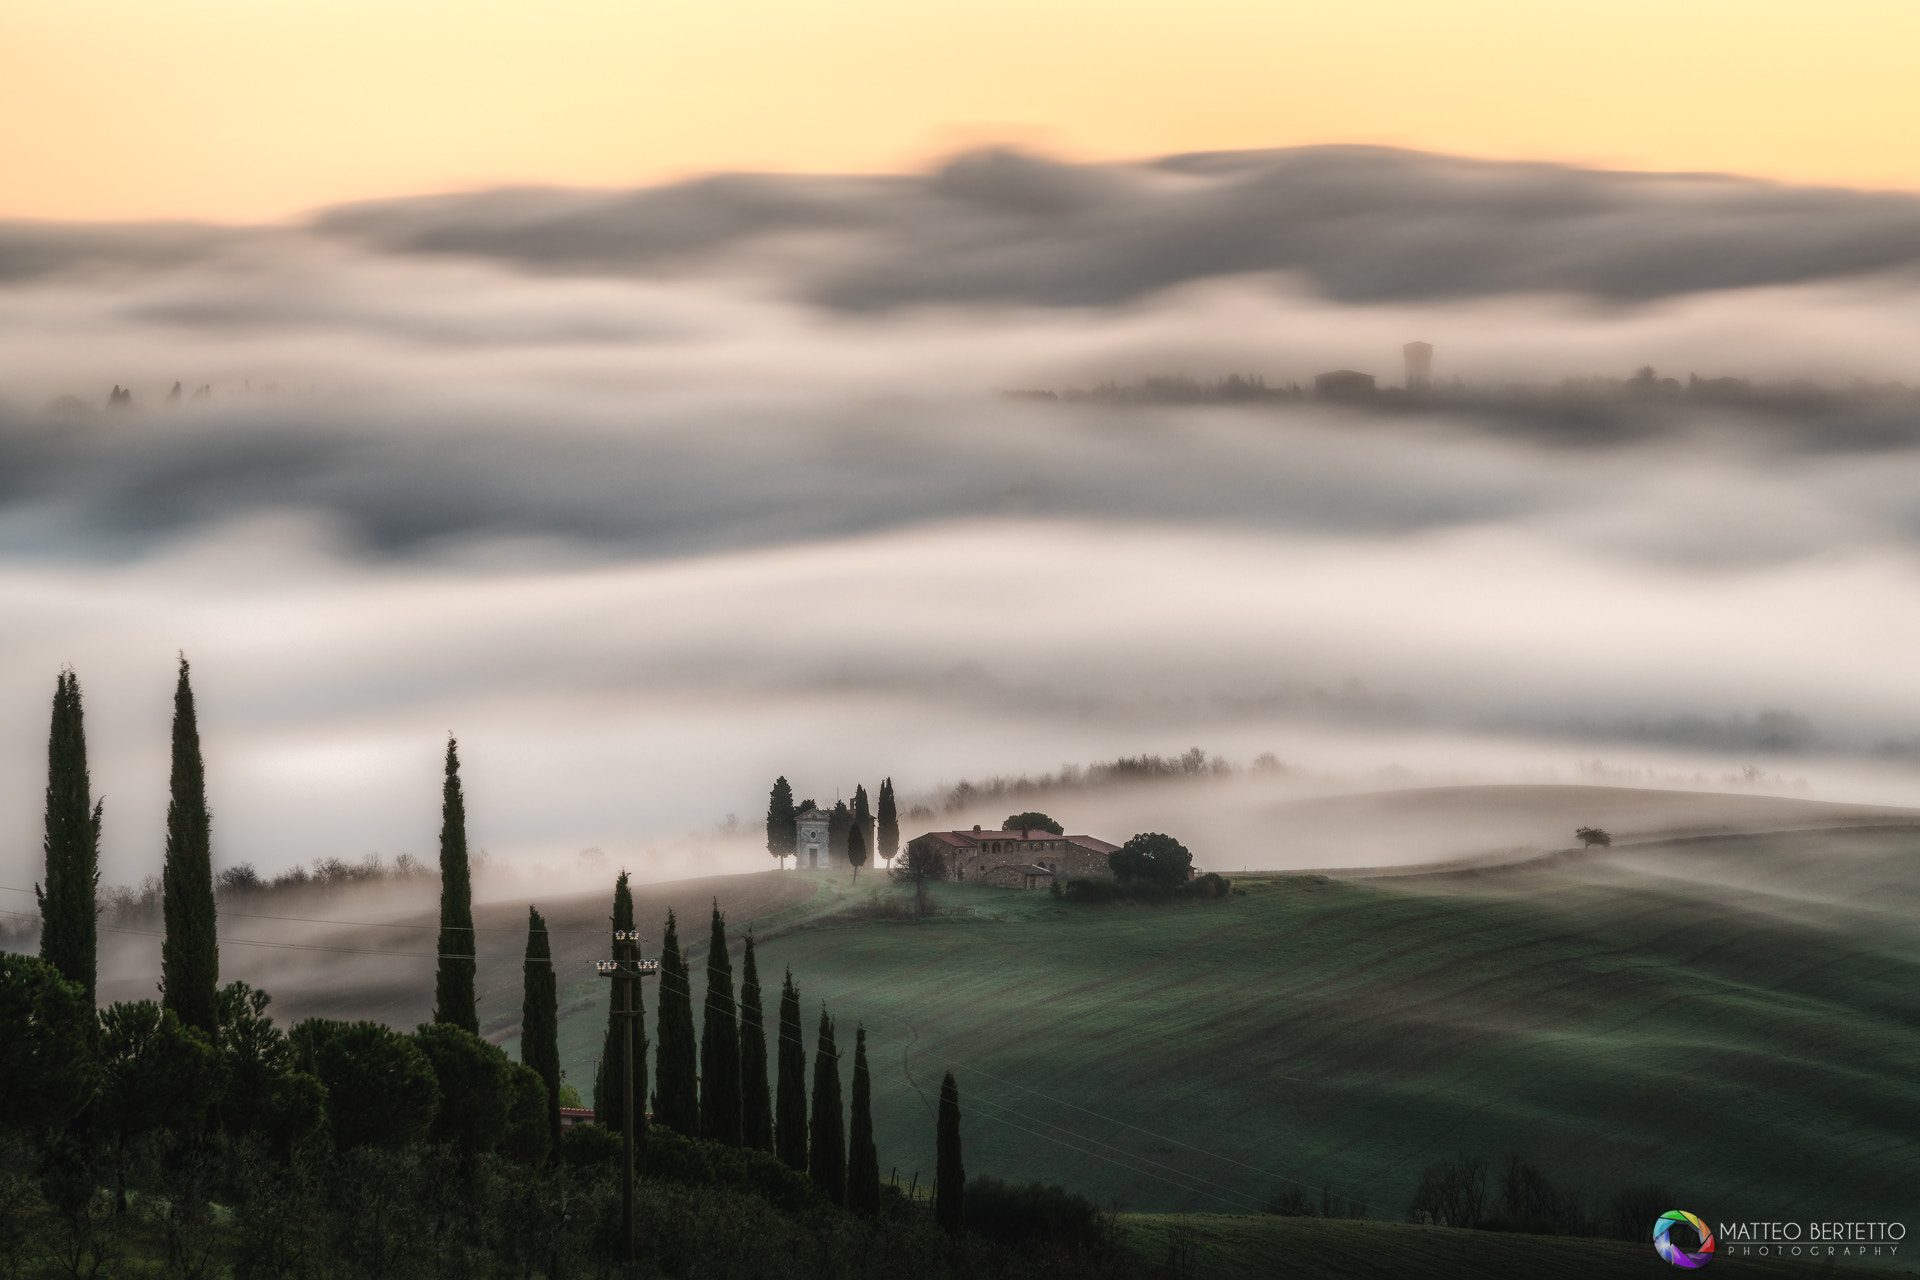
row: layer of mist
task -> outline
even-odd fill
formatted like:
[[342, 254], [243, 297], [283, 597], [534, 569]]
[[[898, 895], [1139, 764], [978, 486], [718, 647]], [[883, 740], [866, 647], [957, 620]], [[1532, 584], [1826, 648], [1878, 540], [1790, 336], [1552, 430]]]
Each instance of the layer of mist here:
[[[774, 775], [827, 802], [890, 775], [904, 794], [937, 799], [959, 782], [1204, 745], [1239, 771], [1207, 805], [1178, 800], [1206, 787], [1087, 793], [1084, 827], [1109, 838], [1178, 827], [1206, 866], [1258, 865], [1271, 804], [1398, 785], [1584, 781], [1898, 805], [1919, 800], [1920, 699], [1908, 674], [1920, 621], [1920, 409], [1913, 394], [1920, 199], [1698, 176], [1616, 174], [1348, 147], [1088, 167], [992, 152], [900, 177], [717, 176], [634, 192], [502, 191], [360, 205], [273, 227], [0, 225], [0, 602], [0, 870], [17, 890], [36, 875], [47, 697], [62, 663], [81, 674], [111, 883], [158, 870], [173, 654], [194, 660], [222, 867], [433, 854], [443, 735], [461, 736], [475, 845], [525, 875], [561, 874], [591, 848], [649, 878], [765, 866], [754, 829]], [[1316, 399], [1009, 398], [1010, 391], [1246, 378], [1277, 389], [1344, 366], [1398, 386], [1402, 342], [1435, 343], [1434, 391], [1350, 405]]]

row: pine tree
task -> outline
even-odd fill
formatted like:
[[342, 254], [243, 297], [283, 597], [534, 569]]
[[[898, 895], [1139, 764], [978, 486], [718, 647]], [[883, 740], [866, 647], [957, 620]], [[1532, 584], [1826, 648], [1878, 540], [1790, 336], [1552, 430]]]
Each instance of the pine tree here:
[[856, 822], [849, 827], [847, 835], [846, 854], [849, 865], [853, 868], [854, 876], [856, 882], [859, 870], [866, 865], [868, 855], [860, 824]]
[[90, 802], [90, 780], [87, 762], [81, 697], [76, 675], [70, 670], [59, 674], [52, 706], [49, 742], [44, 844], [46, 885], [34, 885], [42, 919], [41, 956], [66, 980], [81, 987], [88, 1009], [95, 1005], [97, 973], [97, 922], [95, 896], [98, 879], [98, 852], [102, 804]]
[[550, 940], [545, 921], [536, 908], [530, 905], [528, 937], [525, 953], [521, 1061], [539, 1074], [547, 1090], [547, 1125], [550, 1135], [550, 1161], [559, 1161], [562, 1131], [559, 1104], [561, 1072], [557, 1038], [557, 983], [551, 956]]
[[654, 1120], [689, 1138], [699, 1136], [696, 1046], [691, 1007], [689, 972], [678, 943], [676, 916], [669, 910], [661, 960], [655, 1073], [656, 1089], [653, 1111]]
[[789, 968], [785, 977], [781, 999], [777, 1055], [776, 1154], [791, 1168], [804, 1172], [808, 1166], [807, 1104], [804, 1049], [799, 996]]
[[211, 1039], [217, 1034], [218, 947], [210, 852], [210, 816], [206, 801], [204, 772], [188, 664], [181, 656], [173, 719], [171, 785], [163, 877], [163, 907], [165, 934], [162, 951], [163, 1008], [173, 1011], [183, 1025], [201, 1030]]
[[876, 855], [890, 864], [898, 853], [900, 845], [900, 831], [894, 789], [890, 778], [883, 779], [878, 798]]
[[877, 1149], [874, 1141], [871, 1106], [871, 1081], [866, 1049], [866, 1034], [863, 1026], [857, 1028], [852, 1088], [847, 1181], [847, 1203], [849, 1208], [868, 1217], [878, 1217], [880, 1190]]
[[845, 1207], [847, 1188], [847, 1158], [838, 1059], [833, 1024], [823, 1005], [817, 1036], [814, 1070], [809, 1160], [809, 1173], [835, 1205]]
[[713, 907], [700, 1050], [701, 1136], [728, 1146], [741, 1146], [742, 1118], [740, 1040], [725, 925], [715, 899]]
[[464, 799], [460, 781], [456, 739], [450, 736], [446, 750], [443, 790], [443, 821], [440, 843], [441, 896], [434, 1022], [452, 1024], [478, 1035], [475, 985], [477, 948], [471, 909], [471, 886], [465, 827]]
[[[618, 1009], [630, 1007], [639, 1015], [634, 1022], [634, 1094], [637, 1108], [644, 1113], [648, 1079], [644, 1011], [644, 994], [641, 980], [617, 976], [610, 980], [609, 1018], [593, 1088], [593, 1103], [597, 1121], [616, 1132], [625, 1132], [624, 1093], [625, 1033]], [[631, 932], [634, 928], [634, 912], [628, 873], [623, 869], [616, 882], [611, 927], [614, 931]]]
[[767, 847], [769, 854], [777, 859], [797, 855], [797, 834], [795, 824], [796, 811], [791, 787], [783, 776], [778, 778], [771, 791], [767, 820]]
[[740, 1035], [740, 1069], [742, 1085], [742, 1145], [750, 1149], [769, 1152], [773, 1150], [771, 1100], [769, 1092], [762, 992], [758, 980], [753, 937], [746, 937], [739, 1013]]
[[948, 1070], [943, 1077], [937, 1117], [935, 1216], [937, 1224], [951, 1236], [959, 1236], [964, 1223], [964, 1201], [965, 1173], [961, 1150], [960, 1113], [957, 1085], [952, 1072]]

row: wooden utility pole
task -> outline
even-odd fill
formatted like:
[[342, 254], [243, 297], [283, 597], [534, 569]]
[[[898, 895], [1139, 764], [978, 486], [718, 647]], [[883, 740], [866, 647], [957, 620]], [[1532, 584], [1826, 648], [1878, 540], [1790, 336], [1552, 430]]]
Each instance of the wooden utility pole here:
[[624, 1045], [623, 1098], [622, 1261], [630, 1278], [636, 1259], [634, 1221], [635, 1134], [638, 1122], [633, 1089], [634, 1023], [640, 1016], [635, 996], [639, 979], [659, 975], [659, 961], [640, 957], [640, 936], [637, 931], [614, 930], [611, 961], [597, 962], [596, 967], [601, 976], [615, 979], [612, 995], [613, 1015], [622, 1020]]

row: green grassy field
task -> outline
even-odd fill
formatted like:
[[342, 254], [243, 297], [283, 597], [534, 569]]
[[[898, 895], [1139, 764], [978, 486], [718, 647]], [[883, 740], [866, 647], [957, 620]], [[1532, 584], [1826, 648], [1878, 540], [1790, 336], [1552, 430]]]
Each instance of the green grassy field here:
[[[869, 1028], [882, 1167], [931, 1173], [934, 1099], [942, 1071], [954, 1070], [962, 1088], [968, 1171], [1061, 1182], [1132, 1210], [1250, 1213], [1288, 1184], [1334, 1189], [1377, 1218], [1400, 1218], [1424, 1164], [1459, 1153], [1525, 1156], [1600, 1202], [1624, 1185], [1658, 1181], [1707, 1219], [1920, 1218], [1920, 832], [1907, 829], [1733, 837], [1621, 848], [1475, 874], [1354, 881], [1242, 876], [1243, 897], [1175, 906], [1071, 906], [1043, 894], [941, 885], [941, 917], [920, 924], [858, 917], [881, 883], [816, 877], [812, 900], [761, 920], [761, 963], [771, 991], [790, 964], [812, 1021], [825, 1000], [850, 1046], [856, 1021]], [[575, 1080], [590, 1080], [604, 1007], [589, 986], [578, 990], [562, 1032]]]

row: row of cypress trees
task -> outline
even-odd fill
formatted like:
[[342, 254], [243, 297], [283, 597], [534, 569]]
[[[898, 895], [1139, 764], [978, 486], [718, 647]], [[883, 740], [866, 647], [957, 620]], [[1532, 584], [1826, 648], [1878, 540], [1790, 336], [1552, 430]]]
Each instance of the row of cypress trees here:
[[[872, 1087], [864, 1027], [857, 1027], [853, 1056], [850, 1128], [842, 1087], [836, 1023], [823, 1005], [817, 1030], [809, 1092], [799, 992], [788, 970], [781, 991], [774, 1089], [769, 1093], [762, 991], [752, 937], [745, 939], [740, 997], [736, 1004], [725, 920], [716, 902], [711, 915], [703, 1025], [696, 1050], [688, 967], [673, 911], [668, 913], [662, 949], [651, 1119], [684, 1135], [773, 1153], [791, 1168], [809, 1174], [833, 1203], [870, 1216], [880, 1212], [880, 1178], [872, 1115]], [[959, 1158], [958, 1090], [949, 1072], [943, 1084], [938, 1132], [937, 1217], [957, 1232], [965, 1171]], [[621, 1087], [626, 1037], [611, 1012], [593, 1093], [597, 1120], [618, 1131], [626, 1125]], [[615, 930], [631, 930], [633, 906], [626, 872], [616, 882], [613, 918]], [[636, 1096], [644, 1096], [644, 1038], [636, 1043]], [[537, 1025], [529, 1018], [526, 1034], [530, 1045]], [[622, 1008], [623, 992], [615, 991], [613, 1010]], [[614, 982], [638, 987], [637, 979], [615, 978]]]
[[[816, 1040], [810, 1116], [799, 995], [788, 970], [781, 994], [776, 1097], [769, 1097], [763, 1003], [751, 935], [745, 942], [740, 1000], [736, 1005], [724, 917], [715, 902], [710, 925], [703, 1027], [696, 1056], [689, 973], [670, 910], [663, 944], [653, 1118], [688, 1136], [773, 1152], [794, 1169], [810, 1173], [834, 1203], [871, 1215], [879, 1210], [879, 1178], [864, 1027], [856, 1028], [850, 1133], [845, 1128], [835, 1023], [823, 1005]], [[219, 1026], [217, 918], [211, 867], [211, 825], [189, 664], [181, 655], [176, 690], [163, 888], [162, 1007], [213, 1039]], [[46, 884], [35, 886], [43, 920], [41, 957], [94, 1001], [97, 987], [97, 880], [103, 802], [92, 800], [78, 675], [67, 669], [57, 679], [51, 716], [45, 832]], [[434, 1019], [477, 1035], [476, 954], [464, 804], [456, 740], [450, 736], [445, 754], [440, 858], [442, 883]], [[547, 1085], [550, 1150], [559, 1158], [557, 986], [545, 920], [530, 905], [524, 974], [522, 1058]], [[936, 1215], [957, 1232], [961, 1187], [957, 1089], [949, 1072], [941, 1090]], [[611, 1017], [593, 1092], [598, 1119], [617, 1130], [628, 1122], [623, 1110], [624, 1035]], [[615, 886], [614, 929], [634, 929], [629, 877], [623, 870]], [[644, 1012], [637, 978], [616, 978], [615, 1007]], [[636, 1042], [636, 1096], [646, 1096], [644, 1034]], [[882, 832], [893, 809], [890, 779], [881, 790]]]
[[[162, 1007], [173, 1012], [182, 1024], [214, 1037], [218, 1027], [218, 941], [211, 861], [211, 828], [189, 663], [180, 656], [175, 694], [163, 884]], [[84, 992], [89, 1005], [96, 1003], [98, 934], [96, 897], [100, 837], [104, 802], [92, 800], [84, 727], [84, 709], [77, 674], [69, 669], [59, 673], [52, 705], [44, 837], [45, 883], [34, 886], [42, 918], [41, 957]]]

